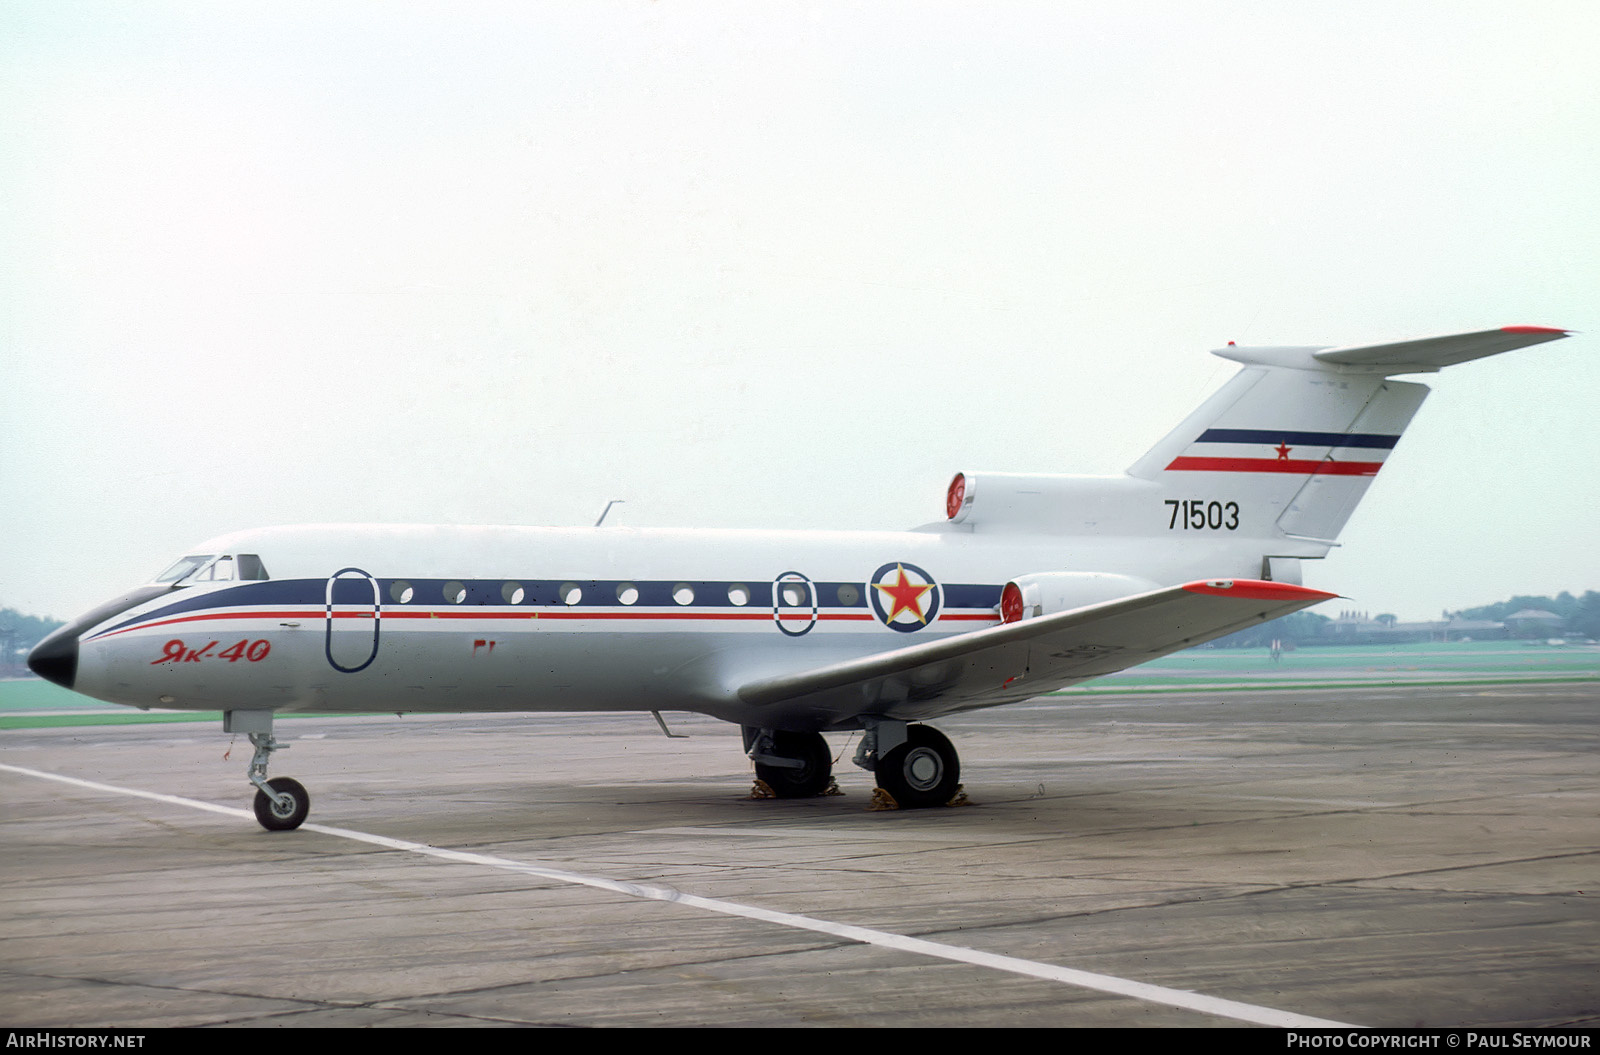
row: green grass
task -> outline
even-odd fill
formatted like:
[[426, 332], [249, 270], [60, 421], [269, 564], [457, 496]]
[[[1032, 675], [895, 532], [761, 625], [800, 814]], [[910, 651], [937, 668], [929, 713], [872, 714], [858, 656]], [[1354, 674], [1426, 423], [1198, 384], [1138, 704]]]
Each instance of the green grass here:
[[[128, 713], [103, 714], [65, 713], [58, 715], [6, 715], [0, 712], [0, 730], [36, 728], [142, 724], [180, 722], [221, 722], [222, 711], [146, 713], [131, 709]], [[285, 717], [299, 717], [299, 715], [286, 715]]]
[[113, 706], [64, 689], [50, 682], [34, 678], [0, 681], [0, 715], [21, 710], [68, 709], [104, 709]]
[[221, 711], [171, 712], [148, 712], [95, 700], [40, 679], [29, 678], [0, 681], [0, 730], [34, 728], [184, 722], [221, 722]]

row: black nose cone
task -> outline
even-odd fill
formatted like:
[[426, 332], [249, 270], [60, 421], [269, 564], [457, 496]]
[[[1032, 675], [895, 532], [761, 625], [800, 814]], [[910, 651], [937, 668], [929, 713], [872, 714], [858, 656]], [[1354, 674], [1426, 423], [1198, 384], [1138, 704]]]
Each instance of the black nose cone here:
[[31, 651], [27, 659], [27, 665], [36, 675], [69, 689], [73, 688], [78, 664], [78, 627], [70, 624], [49, 635]]

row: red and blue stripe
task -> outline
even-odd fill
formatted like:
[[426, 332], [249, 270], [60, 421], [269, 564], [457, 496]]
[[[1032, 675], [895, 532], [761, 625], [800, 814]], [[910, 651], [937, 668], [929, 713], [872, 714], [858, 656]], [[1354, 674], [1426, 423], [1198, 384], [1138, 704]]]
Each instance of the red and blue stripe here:
[[[1233, 472], [1374, 476], [1385, 462], [1373, 458], [1371, 454], [1349, 458], [1334, 457], [1337, 450], [1387, 452], [1397, 444], [1400, 435], [1308, 431], [1213, 428], [1202, 433], [1190, 448], [1191, 452], [1201, 444], [1276, 448], [1274, 457], [1248, 456], [1214, 450], [1206, 453], [1187, 453], [1176, 458], [1166, 467], [1167, 471]], [[1318, 449], [1319, 456], [1294, 458], [1288, 455], [1296, 447]]]

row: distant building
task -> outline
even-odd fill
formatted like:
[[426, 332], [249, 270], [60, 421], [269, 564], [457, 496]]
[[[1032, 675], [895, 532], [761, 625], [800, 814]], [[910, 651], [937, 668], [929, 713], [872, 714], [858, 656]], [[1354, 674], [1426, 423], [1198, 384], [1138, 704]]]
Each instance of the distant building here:
[[1510, 636], [1508, 625], [1500, 622], [1453, 617], [1447, 620], [1418, 622], [1398, 622], [1388, 618], [1373, 619], [1365, 612], [1345, 611], [1326, 625], [1319, 636], [1301, 643], [1308, 644], [1393, 644], [1474, 640], [1500, 640]]
[[1542, 609], [1523, 609], [1505, 618], [1505, 623], [1511, 635], [1520, 638], [1539, 638], [1548, 637], [1564, 625], [1565, 621], [1561, 616]]
[[1423, 640], [1446, 641], [1479, 640], [1503, 640], [1510, 636], [1506, 624], [1494, 621], [1453, 617], [1447, 621], [1412, 625], [1432, 627], [1432, 636]]

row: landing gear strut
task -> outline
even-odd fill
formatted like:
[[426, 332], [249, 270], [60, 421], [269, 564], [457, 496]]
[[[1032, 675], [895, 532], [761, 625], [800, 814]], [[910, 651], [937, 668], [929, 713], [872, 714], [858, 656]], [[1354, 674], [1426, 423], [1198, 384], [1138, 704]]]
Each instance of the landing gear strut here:
[[259, 823], [269, 831], [293, 830], [301, 825], [309, 814], [310, 800], [305, 788], [295, 779], [284, 777], [266, 779], [270, 755], [274, 750], [285, 749], [289, 746], [278, 743], [272, 733], [273, 712], [262, 710], [230, 711], [224, 713], [224, 732], [246, 733], [255, 749], [249, 768], [249, 781], [258, 789], [253, 802], [254, 813]]
[[768, 785], [777, 798], [799, 798], [819, 795], [827, 790], [831, 782], [832, 754], [822, 734], [814, 732], [793, 732], [742, 727], [747, 754], [755, 764], [756, 776]]

